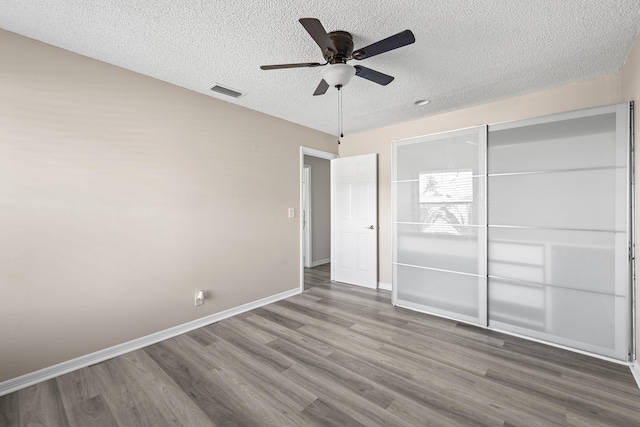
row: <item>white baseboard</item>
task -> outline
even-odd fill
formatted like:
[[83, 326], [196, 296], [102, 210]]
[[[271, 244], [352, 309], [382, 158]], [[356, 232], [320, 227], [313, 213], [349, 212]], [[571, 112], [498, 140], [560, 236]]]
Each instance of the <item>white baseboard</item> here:
[[326, 259], [315, 261], [311, 263], [311, 267], [315, 267], [321, 265], [327, 264], [331, 262], [331, 259], [329, 258], [327, 259]]
[[118, 356], [159, 342], [193, 330], [268, 304], [293, 296], [300, 293], [301, 289], [297, 288], [252, 302], [214, 314], [161, 331], [124, 343], [51, 366], [0, 383], [0, 397], [30, 386], [85, 367], [110, 359]]
[[378, 282], [378, 289], [383, 290], [392, 291], [392, 284], [383, 282]]
[[640, 388], [640, 365], [637, 360], [631, 364], [630, 367], [631, 372], [639, 388]]

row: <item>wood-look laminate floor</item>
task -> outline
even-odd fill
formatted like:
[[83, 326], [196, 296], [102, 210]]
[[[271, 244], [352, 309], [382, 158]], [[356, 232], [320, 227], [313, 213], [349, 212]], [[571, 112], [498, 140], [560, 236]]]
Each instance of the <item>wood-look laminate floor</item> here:
[[330, 268], [331, 264], [327, 263], [315, 267], [309, 268], [304, 268], [304, 290], [309, 289], [314, 286], [322, 285], [326, 284], [330, 282]]
[[297, 426], [316, 425], [355, 426], [640, 426], [640, 392], [627, 367], [447, 320], [392, 307], [389, 293], [329, 283], [315, 286], [299, 295], [219, 322], [203, 328], [39, 384], [0, 398], [0, 426], [227, 426]]

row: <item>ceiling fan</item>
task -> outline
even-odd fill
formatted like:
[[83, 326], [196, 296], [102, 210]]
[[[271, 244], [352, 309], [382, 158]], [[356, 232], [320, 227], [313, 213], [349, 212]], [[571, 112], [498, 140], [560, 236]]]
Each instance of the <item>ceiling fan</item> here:
[[328, 33], [317, 18], [302, 18], [298, 20], [318, 45], [326, 62], [322, 63], [315, 62], [269, 65], [262, 65], [260, 69], [267, 70], [293, 68], [329, 66], [321, 71], [322, 79], [313, 94], [315, 96], [325, 94], [330, 85], [339, 89], [348, 83], [354, 75], [382, 85], [388, 85], [395, 77], [358, 65], [352, 66], [346, 63], [352, 59], [362, 60], [414, 43], [416, 39], [410, 30], [406, 30], [365, 47], [355, 50], [352, 35], [345, 31], [335, 31]]

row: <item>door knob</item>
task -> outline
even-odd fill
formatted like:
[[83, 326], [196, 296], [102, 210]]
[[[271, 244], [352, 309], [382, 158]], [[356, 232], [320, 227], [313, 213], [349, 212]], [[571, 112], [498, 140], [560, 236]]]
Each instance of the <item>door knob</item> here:
[[373, 230], [376, 228], [372, 225], [368, 227], [364, 227], [367, 229]]

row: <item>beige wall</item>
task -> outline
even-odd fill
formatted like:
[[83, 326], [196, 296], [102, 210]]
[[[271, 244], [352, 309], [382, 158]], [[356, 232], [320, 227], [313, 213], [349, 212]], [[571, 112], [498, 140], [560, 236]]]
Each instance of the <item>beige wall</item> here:
[[340, 156], [344, 157], [375, 152], [379, 154], [378, 160], [379, 246], [379, 281], [390, 284], [392, 280], [391, 259], [391, 143], [395, 140], [485, 124], [504, 122], [594, 106], [616, 103], [620, 101], [619, 86], [619, 76], [614, 75], [602, 78], [508, 99], [390, 126], [346, 136], [342, 140], [340, 147]]
[[312, 229], [312, 262], [316, 262], [330, 259], [331, 253], [331, 220], [330, 189], [330, 160], [311, 156], [304, 156], [304, 162], [311, 166], [311, 207], [312, 215], [311, 219]]
[[[0, 382], [33, 371], [256, 300], [299, 287], [299, 221], [287, 217], [287, 207], [299, 207], [299, 158], [301, 145], [336, 153], [335, 137], [299, 126], [21, 37], [0, 30], [0, 326]], [[207, 299], [204, 306], [193, 307], [194, 290], [205, 289]]]
[[[636, 136], [638, 134], [637, 130], [640, 123], [640, 115], [637, 110], [640, 106], [640, 89], [640, 34], [636, 40], [621, 72], [621, 88], [622, 100], [627, 101], [635, 100], [634, 128]], [[640, 315], [636, 315], [636, 343], [640, 342]], [[640, 156], [637, 148], [640, 143], [636, 138], [635, 162], [636, 170], [640, 162]], [[636, 313], [640, 313], [640, 298], [636, 297]], [[640, 192], [636, 184], [636, 189], [635, 200], [640, 202]], [[636, 218], [635, 225], [640, 224], [638, 220], [638, 209], [636, 209]], [[636, 294], [639, 295], [639, 288], [636, 284]]]
[[[340, 144], [340, 156], [344, 157], [369, 153], [379, 153], [378, 197], [379, 209], [379, 280], [384, 283], [392, 283], [391, 254], [391, 141], [484, 124], [490, 124], [521, 119], [639, 99], [640, 91], [640, 35], [633, 46], [626, 63], [620, 73], [600, 78], [494, 102], [412, 121], [345, 136]], [[640, 317], [636, 327], [637, 340], [640, 340]], [[636, 113], [634, 122], [638, 124], [638, 114]], [[640, 301], [636, 310], [640, 313]]]

